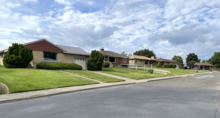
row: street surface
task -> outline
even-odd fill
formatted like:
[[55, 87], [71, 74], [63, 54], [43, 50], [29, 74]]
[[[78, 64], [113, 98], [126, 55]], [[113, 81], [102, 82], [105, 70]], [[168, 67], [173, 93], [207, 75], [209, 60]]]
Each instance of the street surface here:
[[90, 90], [70, 93], [35, 99], [13, 102], [0, 104], [0, 118], [220, 118], [220, 73], [214, 73], [208, 74], [198, 75], [187, 77], [164, 80], [148, 82], [139, 84], [127, 85], [97, 89]]

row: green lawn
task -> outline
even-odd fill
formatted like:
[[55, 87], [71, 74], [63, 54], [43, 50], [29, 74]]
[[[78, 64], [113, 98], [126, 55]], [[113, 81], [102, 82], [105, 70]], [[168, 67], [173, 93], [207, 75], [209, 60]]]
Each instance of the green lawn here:
[[86, 77], [100, 81], [105, 82], [114, 82], [125, 81], [120, 79], [119, 79], [103, 75], [94, 73], [88, 71], [74, 70], [64, 70], [64, 71], [72, 73]]
[[100, 72], [102, 72], [114, 75], [125, 77], [138, 80], [139, 79], [145, 79], [149, 78], [164, 77], [168, 76], [181, 75], [190, 74], [194, 74], [197, 72], [187, 71], [189, 70], [177, 69], [160, 69], [163, 70], [167, 70], [171, 72], [167, 75], [156, 73], [158, 74], [150, 74], [146, 72], [148, 71], [140, 70], [131, 69], [121, 68], [103, 68], [103, 71]]
[[69, 74], [59, 71], [49, 70], [29, 69], [10, 69], [2, 67], [0, 67], [0, 81], [5, 84], [9, 87], [10, 93], [21, 92], [28, 91], [45, 89], [63, 87], [80, 85], [95, 84], [97, 83], [97, 82], [89, 80], [79, 77]]

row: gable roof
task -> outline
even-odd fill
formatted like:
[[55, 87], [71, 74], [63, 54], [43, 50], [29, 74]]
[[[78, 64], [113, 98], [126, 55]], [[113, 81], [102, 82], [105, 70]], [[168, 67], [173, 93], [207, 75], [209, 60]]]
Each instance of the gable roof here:
[[198, 65], [203, 66], [215, 66], [209, 63], [198, 63]]
[[147, 60], [154, 60], [156, 59], [152, 59], [148, 57], [144, 56], [135, 55], [131, 55], [130, 58], [130, 59], [134, 59]]
[[[42, 41], [45, 41], [62, 50], [64, 54], [65, 53], [72, 54], [84, 55], [88, 55], [88, 56], [91, 54], [82, 49], [78, 47], [65, 46], [61, 45], [57, 45], [45, 39], [41, 39], [39, 40], [34, 41], [27, 43], [23, 44], [24, 46], [35, 43]], [[0, 53], [8, 52], [6, 51], [9, 49], [5, 49], [5, 50], [0, 51]]]
[[128, 58], [130, 57], [126, 56], [110, 51], [101, 51], [99, 52], [103, 54], [103, 55], [115, 57]]
[[159, 58], [155, 60], [158, 62], [164, 62], [175, 63], [182, 64], [173, 60], [165, 59]]
[[65, 50], [64, 53], [73, 54], [86, 55], [88, 55], [89, 57], [90, 53], [88, 52], [87, 52], [84, 50], [78, 47], [65, 46], [61, 45], [56, 45], [58, 46]]

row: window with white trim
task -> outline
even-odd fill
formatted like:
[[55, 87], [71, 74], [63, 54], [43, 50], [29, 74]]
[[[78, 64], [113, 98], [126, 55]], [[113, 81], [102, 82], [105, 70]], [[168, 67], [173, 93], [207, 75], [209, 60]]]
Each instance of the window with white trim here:
[[123, 62], [126, 63], [127, 62], [127, 58], [123, 58]]

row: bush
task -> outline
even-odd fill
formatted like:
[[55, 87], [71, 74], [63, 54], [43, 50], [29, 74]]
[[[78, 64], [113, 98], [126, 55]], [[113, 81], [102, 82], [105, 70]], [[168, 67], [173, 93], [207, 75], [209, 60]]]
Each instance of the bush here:
[[33, 56], [32, 51], [23, 45], [21, 44], [15, 43], [13, 44], [11, 45], [13, 46], [10, 46], [3, 59], [3, 63], [6, 68], [26, 68], [33, 59]]
[[171, 65], [167, 64], [166, 63], [165, 68], [170, 68], [170, 66]]
[[147, 72], [151, 74], [153, 74], [154, 70], [152, 69], [148, 69]]
[[159, 62], [158, 61], [157, 67], [160, 68], [161, 67], [161, 63]]
[[94, 50], [91, 52], [91, 54], [89, 58], [87, 66], [88, 70], [102, 70], [102, 68], [104, 59], [103, 55], [98, 51]]
[[82, 66], [74, 63], [53, 63], [45, 62], [41, 62], [39, 63], [35, 66], [39, 69], [43, 69], [56, 70], [63, 69], [78, 70], [82, 70]]
[[205, 68], [205, 70], [211, 70], [209, 68]]
[[117, 66], [113, 65], [113, 68], [120, 68]]
[[107, 67], [107, 69], [110, 65], [111, 64], [107, 61], [103, 63], [103, 67]]
[[164, 68], [175, 68], [175, 65], [170, 64], [168, 64], [164, 66], [166, 67]]

